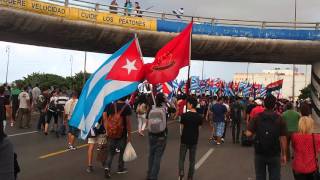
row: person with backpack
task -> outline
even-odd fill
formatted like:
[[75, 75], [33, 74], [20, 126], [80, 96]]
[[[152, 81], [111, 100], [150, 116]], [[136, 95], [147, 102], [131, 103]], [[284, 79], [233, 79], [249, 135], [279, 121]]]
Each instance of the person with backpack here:
[[39, 112], [40, 114], [37, 126], [37, 130], [40, 131], [45, 129], [45, 124], [46, 122], [45, 117], [46, 115], [47, 101], [46, 97], [45, 97], [42, 92], [38, 97], [35, 103], [36, 107], [36, 108]]
[[149, 152], [148, 163], [147, 180], [157, 180], [160, 169], [161, 159], [166, 147], [167, 141], [167, 132], [168, 134], [167, 125], [167, 112], [165, 103], [166, 103], [165, 95], [162, 93], [160, 93], [156, 95], [155, 103], [157, 104], [149, 112], [147, 124], [149, 133]]
[[56, 102], [58, 118], [59, 129], [58, 132], [58, 136], [61, 135], [66, 135], [66, 125], [67, 124], [63, 123], [64, 119], [64, 107], [66, 103], [69, 99], [69, 97], [67, 97], [66, 92], [60, 90], [60, 91], [57, 98]]
[[180, 148], [179, 165], [179, 180], [183, 180], [184, 175], [185, 177], [184, 168], [184, 164], [186, 156], [187, 151], [189, 151], [189, 163], [188, 180], [192, 180], [194, 174], [195, 168], [196, 152], [199, 134], [199, 130], [202, 125], [203, 120], [203, 116], [197, 112], [195, 108], [197, 105], [197, 99], [190, 97], [187, 100], [187, 106], [188, 112], [182, 115], [180, 125], [181, 123], [182, 131]]
[[297, 111], [293, 110], [293, 104], [290, 102], [288, 102], [286, 106], [286, 110], [287, 109], [282, 115], [282, 117], [286, 122], [287, 126], [287, 130], [288, 134], [287, 135], [287, 148], [288, 146], [287, 153], [287, 160], [290, 161], [291, 157], [290, 149], [291, 139], [291, 135], [296, 132], [298, 131], [298, 125], [300, 117], [300, 115]]
[[295, 180], [315, 180], [319, 179], [319, 174], [317, 177], [318, 168], [319, 170], [318, 162], [318, 158], [320, 150], [320, 134], [313, 134], [315, 122], [311, 117], [311, 110], [308, 104], [302, 103], [300, 107], [301, 109], [301, 114], [303, 116], [299, 119], [297, 132], [293, 133], [291, 137], [294, 159], [293, 157], [292, 165], [293, 173]]
[[246, 133], [247, 136], [251, 136], [255, 134], [254, 146], [255, 150], [255, 166], [256, 180], [266, 180], [267, 174], [266, 169], [268, 170], [269, 180], [280, 180], [280, 175], [281, 163], [284, 164], [286, 163], [286, 149], [287, 144], [286, 140], [287, 130], [285, 122], [280, 115], [273, 111], [276, 103], [276, 98], [272, 95], [267, 95], [264, 101], [264, 103], [266, 110], [258, 115], [250, 122], [249, 127]]
[[127, 143], [131, 141], [131, 119], [130, 117], [132, 113], [131, 107], [126, 103], [127, 97], [123, 97], [115, 103], [113, 103], [106, 107], [104, 114], [103, 112], [104, 125], [107, 132], [107, 159], [105, 169], [105, 178], [111, 178], [111, 167], [113, 158], [115, 155], [117, 147], [120, 150], [119, 157], [118, 171], [116, 172], [119, 174], [127, 173], [128, 172], [125, 166], [123, 159], [124, 151]]
[[149, 111], [149, 107], [147, 103], [147, 98], [145, 94], [141, 94], [139, 97], [138, 101], [137, 110], [138, 129], [138, 133], [142, 136], [144, 136], [143, 132], [146, 126], [146, 120], [147, 112]]
[[239, 143], [240, 142], [239, 140], [241, 127], [241, 123], [243, 119], [244, 110], [243, 107], [240, 102], [241, 100], [241, 98], [240, 97], [236, 97], [236, 101], [231, 105], [230, 110], [230, 114], [232, 122], [232, 136], [233, 144]]
[[58, 118], [56, 102], [58, 97], [57, 96], [57, 92], [53, 91], [55, 92], [52, 92], [52, 96], [49, 101], [47, 113], [47, 121], [46, 121], [44, 134], [47, 135], [48, 135], [48, 131], [49, 125], [51, 121], [52, 118], [54, 118], [54, 128], [56, 132], [56, 135], [59, 136], [58, 133]]

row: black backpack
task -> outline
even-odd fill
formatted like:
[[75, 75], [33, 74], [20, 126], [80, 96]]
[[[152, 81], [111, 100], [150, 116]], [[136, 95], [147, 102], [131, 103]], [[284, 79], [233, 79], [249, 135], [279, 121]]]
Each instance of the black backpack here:
[[255, 150], [256, 154], [257, 154], [265, 156], [274, 156], [279, 155], [281, 151], [280, 146], [280, 139], [279, 141], [281, 125], [280, 120], [281, 117], [278, 114], [274, 113], [268, 113], [264, 112], [260, 114], [256, 120], [256, 129], [255, 146]]

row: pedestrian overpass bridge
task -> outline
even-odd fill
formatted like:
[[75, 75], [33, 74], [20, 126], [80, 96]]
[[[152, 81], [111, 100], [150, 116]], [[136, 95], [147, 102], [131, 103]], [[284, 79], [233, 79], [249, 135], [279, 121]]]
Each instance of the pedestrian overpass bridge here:
[[154, 56], [159, 49], [186, 26], [192, 19], [195, 23], [192, 40], [192, 59], [199, 60], [235, 62], [279, 63], [290, 64], [312, 64], [312, 83], [313, 87], [312, 92], [315, 117], [320, 117], [320, 41], [320, 23], [314, 22], [275, 22], [253, 21], [222, 19], [203, 17], [182, 16], [178, 18], [173, 14], [141, 10], [143, 15], [134, 14], [130, 16], [124, 15], [124, 8], [119, 7], [116, 12], [109, 12], [110, 6], [85, 2], [78, 0], [0, 0], [0, 40], [4, 41], [50, 47], [105, 53], [112, 53], [137, 34], [140, 41], [142, 51], [144, 56]]

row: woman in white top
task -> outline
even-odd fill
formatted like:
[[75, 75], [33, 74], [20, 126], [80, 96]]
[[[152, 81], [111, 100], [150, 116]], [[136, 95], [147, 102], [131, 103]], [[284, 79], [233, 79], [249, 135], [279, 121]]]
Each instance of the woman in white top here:
[[145, 94], [141, 94], [138, 99], [137, 113], [138, 127], [138, 131], [141, 136], [144, 136], [143, 132], [146, 126], [146, 124], [147, 118], [146, 120], [147, 113], [149, 109], [149, 106], [147, 102], [147, 98]]

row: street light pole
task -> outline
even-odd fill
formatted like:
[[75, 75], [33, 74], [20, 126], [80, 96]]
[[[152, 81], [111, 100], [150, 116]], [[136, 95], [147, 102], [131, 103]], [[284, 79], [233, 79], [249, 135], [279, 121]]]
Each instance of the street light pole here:
[[9, 68], [10, 56], [10, 46], [7, 46], [6, 49], [7, 56], [7, 60], [6, 75], [6, 81], [5, 81], [7, 85], [8, 81], [8, 72]]
[[246, 79], [249, 83], [249, 78], [248, 80], [249, 76], [249, 67], [250, 63], [248, 61], [247, 68], [247, 75]]
[[86, 79], [86, 71], [87, 57], [87, 52], [85, 52], [85, 56], [84, 67], [83, 80], [83, 87], [85, 85]]
[[70, 71], [71, 74], [70, 75], [71, 78], [73, 74], [73, 56], [71, 55], [69, 60], [70, 62], [71, 68], [70, 66], [71, 70], [70, 68], [71, 73]]

